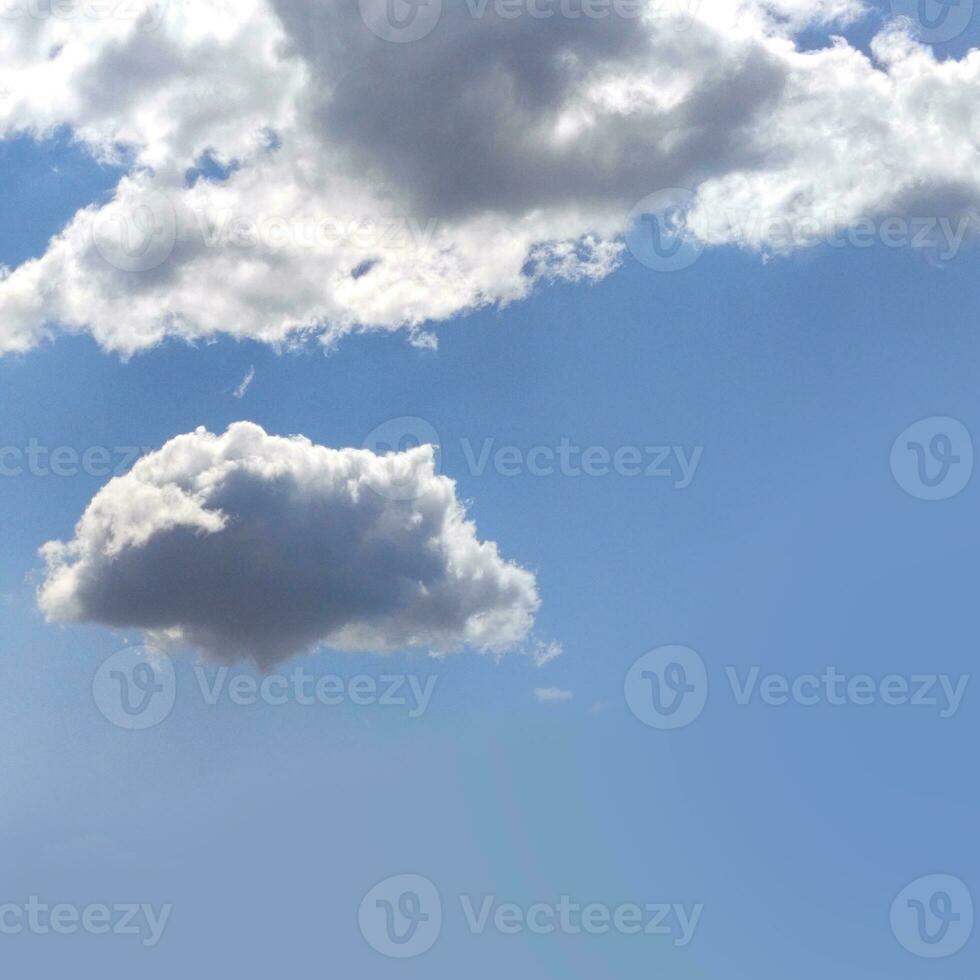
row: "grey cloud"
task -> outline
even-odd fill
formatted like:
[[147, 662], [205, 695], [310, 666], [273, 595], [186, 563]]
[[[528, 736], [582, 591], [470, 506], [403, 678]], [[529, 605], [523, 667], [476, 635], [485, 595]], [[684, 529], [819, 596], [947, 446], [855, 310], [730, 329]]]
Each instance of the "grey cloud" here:
[[202, 430], [176, 438], [104, 488], [92, 501], [70, 542], [46, 544], [47, 577], [39, 591], [39, 605], [50, 619], [141, 629], [158, 642], [191, 645], [222, 661], [248, 658], [266, 667], [320, 643], [340, 649], [379, 651], [419, 647], [446, 653], [464, 646], [503, 652], [525, 641], [539, 603], [533, 574], [499, 557], [495, 544], [479, 542], [449, 479], [434, 474], [431, 446], [381, 457], [364, 450], [332, 450], [299, 437], [278, 439], [251, 423], [237, 423], [219, 437]]
[[[408, 196], [420, 214], [456, 219], [488, 210], [521, 214], [532, 208], [567, 204], [627, 206], [656, 187], [695, 184], [716, 173], [751, 164], [756, 157], [744, 129], [778, 100], [788, 69], [761, 44], [749, 44], [736, 61], [729, 56], [729, 40], [706, 24], [693, 24], [679, 37], [668, 27], [657, 30], [639, 18], [569, 19], [499, 18], [490, 7], [485, 17], [471, 18], [464, 3], [448, 5], [435, 32], [417, 43], [390, 45], [365, 30], [354, 5], [309, 5], [277, 0], [276, 8], [294, 44], [317, 79], [314, 114], [324, 138], [344, 145], [357, 165]], [[549, 138], [562, 113], [575, 105], [584, 88], [604, 75], [652, 74], [700, 77], [681, 104], [666, 111], [647, 106], [629, 113], [601, 113], [576, 140], [558, 141]]]

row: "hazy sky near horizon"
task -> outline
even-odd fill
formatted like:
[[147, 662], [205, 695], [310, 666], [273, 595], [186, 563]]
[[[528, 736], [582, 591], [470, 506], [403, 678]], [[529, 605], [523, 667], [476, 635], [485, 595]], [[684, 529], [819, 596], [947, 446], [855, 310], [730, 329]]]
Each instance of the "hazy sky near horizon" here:
[[637, 977], [964, 980], [980, 965], [971, 904], [980, 893], [970, 761], [978, 734], [972, 592], [980, 549], [972, 446], [980, 426], [977, 393], [978, 24], [971, 4], [884, 9], [831, 0], [660, 5], [657, 15], [543, 19], [448, 2], [383, 20], [384, 5], [254, 0], [57, 19], [11, 5], [1, 29], [0, 350], [0, 774], [0, 960], [19, 971], [169, 978], [177, 970], [388, 977]]

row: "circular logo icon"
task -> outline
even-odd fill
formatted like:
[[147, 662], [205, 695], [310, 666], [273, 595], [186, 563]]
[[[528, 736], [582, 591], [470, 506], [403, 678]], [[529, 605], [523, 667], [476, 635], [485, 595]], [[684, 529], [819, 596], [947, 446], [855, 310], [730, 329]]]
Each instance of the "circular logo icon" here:
[[959, 37], [971, 24], [974, 8], [974, 0], [891, 0], [891, 11], [893, 15], [906, 17], [915, 25], [917, 37], [928, 43], [942, 43]]
[[148, 32], [153, 32], [159, 29], [168, 12], [170, 0], [148, 0], [143, 10], [139, 11], [137, 24], [139, 29]]
[[373, 887], [361, 902], [358, 915], [360, 931], [368, 944], [383, 956], [402, 959], [419, 956], [429, 950], [439, 938], [442, 925], [442, 908], [440, 895], [435, 885], [427, 878], [413, 873], [389, 877]]
[[107, 205], [96, 215], [93, 226], [93, 236], [95, 247], [106, 262], [123, 272], [147, 272], [160, 266], [171, 256], [177, 240], [177, 218], [175, 209], [169, 198], [161, 192], [151, 192], [144, 194], [136, 194], [119, 199]]
[[667, 730], [685, 727], [697, 719], [705, 708], [708, 691], [707, 672], [702, 658], [693, 650], [685, 646], [669, 645], [652, 650], [638, 659], [627, 672], [624, 687], [626, 701], [631, 711], [641, 722], [656, 729]]
[[158, 725], [170, 715], [176, 700], [176, 678], [172, 660], [159, 650], [144, 645], [124, 649], [107, 658], [95, 674], [92, 687], [94, 701], [101, 713], [117, 727], [128, 730], [144, 730]]
[[648, 268], [662, 272], [678, 271], [694, 264], [703, 252], [703, 246], [688, 223], [688, 215], [694, 203], [694, 195], [686, 189], [669, 188], [647, 196], [634, 207], [629, 215], [626, 236], [627, 247], [636, 260]]
[[[425, 420], [417, 417], [400, 417], [388, 421], [375, 428], [364, 440], [361, 447], [381, 456], [400, 453], [426, 444], [434, 447], [434, 469], [437, 474], [441, 469], [440, 437], [433, 426]], [[374, 491], [387, 499], [405, 501], [416, 499], [418, 495], [418, 484], [414, 469], [406, 464], [397, 464], [386, 470], [384, 476], [369, 476], [368, 483]]]
[[912, 954], [925, 958], [939, 958], [953, 955], [965, 946], [972, 932], [974, 919], [973, 901], [969, 889], [959, 878], [945, 874], [934, 874], [917, 879], [905, 887], [892, 902], [890, 917], [892, 931], [900, 944]]
[[439, 21], [442, 11], [442, 0], [359, 0], [361, 18], [370, 31], [383, 40], [396, 43], [414, 42], [428, 36], [435, 28]]
[[974, 462], [974, 451], [971, 435], [964, 425], [956, 419], [945, 417], [933, 417], [918, 421], [902, 432], [894, 443], [891, 452], [891, 468], [897, 483], [910, 495], [921, 500], [935, 501], [948, 499], [958, 494], [965, 488], [972, 474]]

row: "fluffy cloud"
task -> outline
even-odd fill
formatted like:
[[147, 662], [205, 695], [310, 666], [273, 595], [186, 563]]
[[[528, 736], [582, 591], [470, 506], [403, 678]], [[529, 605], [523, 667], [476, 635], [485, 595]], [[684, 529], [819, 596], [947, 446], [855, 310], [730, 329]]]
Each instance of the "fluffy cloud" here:
[[494, 542], [479, 542], [449, 479], [435, 473], [431, 445], [380, 457], [367, 450], [326, 448], [301, 437], [274, 438], [253, 423], [239, 422], [218, 437], [202, 429], [175, 438], [103, 488], [90, 503], [69, 542], [50, 542], [41, 550], [48, 570], [37, 599], [48, 619], [142, 629], [158, 644], [195, 646], [217, 660], [249, 658], [265, 667], [320, 643], [341, 650], [374, 651], [419, 647], [443, 654], [464, 646], [500, 653], [521, 645], [528, 635], [539, 603], [534, 575], [501, 558]]
[[132, 161], [113, 201], [81, 210], [39, 259], [0, 275], [0, 352], [29, 349], [54, 329], [91, 332], [105, 348], [131, 354], [171, 336], [193, 339], [224, 333], [285, 345], [313, 335], [327, 345], [356, 329], [407, 329], [417, 344], [433, 343], [428, 325], [485, 304], [513, 302], [550, 279], [596, 280], [617, 267], [632, 206], [662, 188], [690, 189], [690, 225], [705, 244], [731, 244], [774, 253], [812, 244], [839, 227], [893, 215], [961, 220], [980, 204], [980, 52], [941, 62], [898, 21], [882, 29], [869, 56], [841, 41], [805, 50], [795, 40], [803, 31], [829, 31], [866, 14], [858, 0], [610, 0], [608, 17], [561, 16], [587, 0], [534, 0], [513, 18], [513, 0], [448, 1], [426, 35], [407, 43], [381, 39], [368, 28], [380, 0], [233, 0], [163, 6], [143, 0], [124, 0], [114, 16], [10, 20], [0, 38], [0, 136], [67, 126], [100, 157]]

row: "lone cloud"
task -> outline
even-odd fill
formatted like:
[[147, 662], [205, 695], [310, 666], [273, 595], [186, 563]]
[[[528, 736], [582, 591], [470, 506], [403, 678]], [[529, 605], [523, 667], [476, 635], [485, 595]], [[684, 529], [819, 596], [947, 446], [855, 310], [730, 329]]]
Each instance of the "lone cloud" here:
[[238, 422], [220, 436], [201, 429], [175, 438], [137, 463], [130, 473], [113, 480], [92, 499], [69, 542], [51, 541], [40, 550], [48, 569], [37, 598], [48, 620], [142, 629], [154, 643], [195, 646], [210, 657], [225, 661], [248, 658], [266, 667], [319, 644], [355, 652], [424, 647], [441, 654], [467, 647], [502, 653], [521, 644], [528, 637], [539, 603], [534, 575], [499, 556], [496, 543], [479, 541], [449, 478], [435, 474], [433, 446], [380, 456], [362, 449], [330, 449], [303, 437], [275, 438], [253, 423]]

